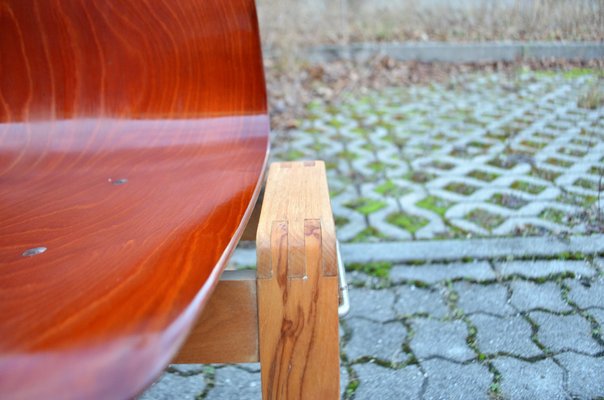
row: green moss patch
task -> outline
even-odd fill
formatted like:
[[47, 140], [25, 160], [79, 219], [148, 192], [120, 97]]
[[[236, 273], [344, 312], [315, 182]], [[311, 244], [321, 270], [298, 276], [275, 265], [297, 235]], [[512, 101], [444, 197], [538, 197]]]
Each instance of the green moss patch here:
[[517, 163], [508, 157], [498, 157], [491, 160], [486, 164], [488, 164], [492, 166], [504, 169], [510, 169], [517, 165]]
[[341, 227], [349, 223], [350, 221], [348, 218], [340, 216], [335, 215], [334, 217], [334, 221], [337, 227]]
[[547, 159], [546, 160], [545, 162], [551, 165], [567, 168], [573, 165], [573, 163], [569, 161], [564, 160], [557, 158], [551, 157]]
[[580, 178], [573, 183], [573, 185], [578, 186], [582, 188], [595, 191], [598, 190], [598, 183], [594, 181], [589, 180], [582, 178]]
[[520, 142], [521, 145], [537, 149], [541, 149], [545, 147], [547, 144], [548, 143], [539, 142], [528, 140], [524, 140]]
[[378, 193], [384, 196], [393, 197], [400, 197], [411, 192], [411, 189], [402, 188], [397, 185], [391, 181], [387, 181], [377, 186], [374, 190]]
[[552, 208], [545, 208], [539, 215], [540, 218], [559, 224], [564, 225], [567, 218], [567, 214], [563, 211], [558, 209]]
[[597, 198], [596, 196], [585, 196], [567, 192], [562, 194], [556, 198], [556, 201], [572, 205], [579, 206], [586, 208], [592, 205], [596, 202]]
[[444, 189], [452, 192], [464, 195], [470, 195], [475, 192], [478, 188], [472, 185], [470, 185], [460, 182], [452, 182], [454, 183], [450, 183], [444, 187]]
[[354, 243], [373, 242], [382, 241], [388, 238], [383, 234], [375, 228], [371, 227], [368, 227], [357, 234], [357, 235], [350, 241]]
[[404, 179], [410, 180], [416, 183], [426, 183], [431, 180], [435, 178], [435, 175], [426, 172], [420, 171], [412, 171], [403, 176]]
[[429, 196], [416, 203], [417, 206], [434, 212], [440, 216], [444, 216], [446, 212], [454, 203], [435, 196]]
[[443, 170], [450, 170], [455, 167], [455, 164], [449, 162], [439, 161], [433, 161], [425, 165], [425, 167], [431, 167]]
[[358, 212], [364, 215], [368, 215], [378, 211], [385, 207], [386, 203], [382, 201], [366, 198], [359, 198], [345, 204], [345, 206]]
[[406, 230], [412, 234], [415, 234], [418, 230], [427, 225], [429, 221], [422, 217], [409, 214], [405, 213], [394, 213], [387, 216], [386, 221], [391, 224], [399, 227]]
[[561, 174], [556, 172], [552, 171], [542, 168], [533, 168], [530, 173], [529, 175], [537, 177], [551, 182], [555, 181]]
[[358, 155], [348, 150], [344, 150], [336, 154], [338, 158], [345, 160], [351, 161], [359, 157], [358, 156]]
[[522, 191], [532, 194], [538, 194], [542, 192], [542, 191], [546, 189], [546, 186], [529, 183], [525, 181], [516, 181], [512, 183], [511, 188]]
[[479, 170], [475, 170], [467, 174], [467, 176], [477, 179], [482, 181], [491, 182], [496, 179], [500, 175]]
[[529, 203], [527, 201], [520, 197], [509, 194], [499, 194], [499, 193], [492, 196], [488, 201], [495, 204], [508, 208], [513, 209], [519, 209]]
[[354, 263], [346, 265], [346, 269], [349, 271], [360, 271], [372, 276], [380, 278], [388, 278], [389, 274], [392, 267], [392, 264], [388, 262], [371, 262], [369, 263]]
[[476, 209], [466, 215], [466, 219], [490, 231], [500, 225], [505, 221], [505, 218], [501, 216], [482, 209]]

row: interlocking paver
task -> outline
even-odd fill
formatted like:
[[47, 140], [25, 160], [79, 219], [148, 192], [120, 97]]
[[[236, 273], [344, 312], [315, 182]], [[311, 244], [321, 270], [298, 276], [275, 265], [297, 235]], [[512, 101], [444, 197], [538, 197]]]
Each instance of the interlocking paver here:
[[531, 326], [526, 320], [519, 316], [501, 318], [488, 315], [478, 314], [470, 317], [471, 322], [474, 324], [477, 330], [477, 339], [476, 343], [481, 353], [490, 354], [495, 354], [500, 353], [518, 355], [526, 357], [531, 357], [543, 354], [541, 350], [531, 340], [532, 331]]
[[406, 285], [395, 289], [398, 297], [394, 306], [397, 316], [407, 316], [415, 314], [428, 314], [439, 319], [447, 315], [448, 310], [444, 300], [444, 295], [438, 288], [434, 289], [430, 289], [418, 288], [412, 285], [408, 286]]
[[489, 399], [488, 392], [492, 380], [492, 376], [487, 367], [479, 364], [462, 365], [444, 360], [436, 359], [427, 361], [422, 364], [427, 374], [428, 384], [423, 398], [427, 400], [446, 399], [457, 399], [461, 400], [468, 399]]
[[393, 309], [395, 295], [391, 291], [383, 290], [374, 290], [362, 288], [351, 288], [349, 292], [350, 294], [350, 301], [351, 307], [349, 315], [351, 317], [362, 317], [381, 322], [394, 319], [395, 315]]
[[[541, 235], [551, 233], [584, 233], [587, 229], [585, 220], [576, 217], [580, 211], [595, 206], [599, 168], [604, 151], [602, 117], [604, 109], [588, 110], [578, 106], [580, 96], [593, 82], [597, 73], [570, 78], [561, 74], [543, 75], [527, 72], [511, 78], [500, 74], [462, 76], [457, 83], [446, 86], [439, 84], [421, 87], [396, 88], [349, 98], [337, 105], [315, 102], [309, 107], [308, 116], [297, 130], [275, 133], [283, 139], [275, 142], [273, 158], [277, 160], [292, 158], [317, 158], [327, 160], [331, 187], [352, 189], [334, 193], [334, 211], [341, 219], [339, 234], [341, 240], [391, 240], [514, 234]], [[343, 204], [360, 197], [386, 199], [387, 208], [346, 208]]]
[[479, 313], [484, 313], [502, 316], [511, 315], [518, 313], [509, 305], [508, 298], [507, 288], [501, 284], [479, 285], [472, 284], [465, 282], [458, 282], [453, 285], [453, 289], [458, 294], [457, 306], [467, 314]]
[[385, 324], [378, 323], [360, 319], [352, 318], [347, 321], [348, 327], [353, 331], [350, 339], [344, 349], [349, 359], [354, 360], [365, 356], [393, 362], [402, 362], [408, 358], [403, 352], [402, 345], [407, 333], [405, 327], [398, 322]]
[[467, 344], [466, 339], [468, 335], [468, 330], [466, 324], [461, 321], [449, 321], [445, 322], [426, 319], [415, 319], [412, 324], [414, 331], [414, 335], [410, 343], [410, 346], [413, 352], [420, 360], [436, 356], [458, 361], [465, 361], [474, 358], [476, 355]]
[[559, 312], [573, 310], [562, 298], [561, 288], [554, 282], [548, 282], [540, 284], [536, 284], [532, 282], [522, 281], [515, 281], [510, 284], [512, 291], [512, 295], [510, 301], [511, 305], [521, 311], [527, 311], [539, 308]]
[[357, 372], [360, 382], [359, 386], [355, 393], [355, 399], [360, 400], [372, 400], [378, 398], [386, 400], [409, 399], [415, 399], [419, 397], [424, 377], [417, 366], [408, 366], [400, 370], [396, 370], [379, 366], [371, 363], [355, 365], [353, 369]]
[[604, 278], [600, 278], [592, 282], [572, 280], [565, 280], [565, 282], [570, 288], [568, 295], [570, 301], [571, 301], [581, 308], [598, 307], [604, 309]]
[[403, 281], [418, 281], [430, 284], [442, 281], [463, 278], [478, 281], [492, 280], [496, 277], [488, 262], [481, 261], [480, 262], [466, 263], [434, 264], [423, 266], [396, 266], [392, 268], [390, 275], [391, 280], [395, 283], [399, 283]]
[[146, 392], [141, 395], [140, 400], [158, 400], [185, 399], [196, 400], [206, 387], [206, 383], [202, 374], [186, 377], [171, 373], [165, 373], [162, 377], [149, 388]]
[[560, 354], [555, 357], [566, 370], [568, 373], [568, 392], [576, 398], [587, 399], [594, 399], [604, 397], [604, 379], [602, 378], [604, 371], [604, 357], [596, 358], [569, 352]]
[[531, 319], [539, 326], [538, 333], [538, 337], [541, 343], [551, 350], [555, 352], [571, 350], [578, 352], [589, 354], [595, 354], [604, 350], [592, 337], [592, 328], [589, 322], [579, 315], [575, 315], [561, 316], [544, 312], [536, 311], [529, 314]]
[[563, 387], [563, 370], [550, 359], [543, 360], [531, 363], [522, 361], [511, 357], [499, 357], [492, 362], [502, 376], [500, 385], [503, 398], [512, 400], [519, 399], [567, 399], [568, 397]]
[[593, 277], [596, 273], [595, 269], [591, 268], [586, 261], [546, 260], [548, 261], [514, 261], [510, 262], [496, 263], [496, 268], [503, 277], [515, 275], [530, 278], [542, 278], [557, 274], [572, 273], [578, 276]]

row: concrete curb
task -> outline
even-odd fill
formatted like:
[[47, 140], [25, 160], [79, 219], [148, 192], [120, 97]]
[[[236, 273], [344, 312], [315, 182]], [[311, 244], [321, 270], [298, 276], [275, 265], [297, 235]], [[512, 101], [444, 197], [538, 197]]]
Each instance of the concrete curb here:
[[[342, 255], [345, 263], [365, 263], [373, 261], [403, 262], [420, 261], [454, 261], [466, 258], [479, 259], [487, 259], [513, 257], [550, 257], [559, 255], [563, 253], [573, 253], [596, 254], [604, 253], [604, 235], [594, 235], [590, 236], [578, 236], [561, 239], [553, 237], [501, 238], [430, 241], [415, 241], [372, 243], [341, 243]], [[250, 266], [256, 263], [255, 249], [237, 249], [230, 260], [233, 264]]]
[[388, 56], [401, 61], [440, 62], [460, 63], [510, 61], [521, 59], [558, 59], [591, 60], [604, 58], [604, 42], [496, 42], [462, 43], [440, 42], [411, 42], [409, 43], [360, 43], [348, 45], [332, 45], [310, 48], [303, 52], [303, 57], [312, 62], [321, 62], [345, 59], [364, 61], [379, 56]]

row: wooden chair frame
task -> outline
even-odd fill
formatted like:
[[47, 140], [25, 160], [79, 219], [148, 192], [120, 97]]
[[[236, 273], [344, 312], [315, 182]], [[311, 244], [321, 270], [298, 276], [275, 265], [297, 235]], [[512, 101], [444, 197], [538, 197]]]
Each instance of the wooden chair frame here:
[[257, 270], [225, 271], [214, 292], [174, 363], [224, 363], [261, 362], [262, 399], [337, 399], [340, 393], [338, 308], [340, 300], [337, 245], [324, 164], [320, 160], [288, 163], [275, 163], [270, 166], [259, 218], [252, 217], [247, 228], [247, 239], [256, 226]]

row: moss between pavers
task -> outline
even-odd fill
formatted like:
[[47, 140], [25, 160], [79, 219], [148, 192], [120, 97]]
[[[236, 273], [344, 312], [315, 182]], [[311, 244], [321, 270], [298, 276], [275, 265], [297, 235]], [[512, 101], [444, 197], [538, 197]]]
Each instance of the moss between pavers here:
[[563, 211], [558, 209], [552, 208], [545, 208], [539, 215], [540, 218], [559, 224], [564, 224], [567, 218], [567, 214]]
[[537, 149], [541, 149], [545, 147], [547, 144], [548, 143], [539, 142], [528, 140], [524, 140], [520, 142], [521, 145]]
[[517, 163], [509, 158], [505, 157], [496, 157], [488, 162], [487, 164], [493, 166], [504, 169], [510, 169], [517, 165]]
[[532, 194], [538, 194], [545, 190], [546, 186], [529, 183], [525, 181], [517, 180], [519, 181], [516, 181], [511, 184], [511, 188], [522, 191]]
[[426, 183], [431, 180], [435, 178], [435, 175], [421, 171], [411, 171], [409, 172], [402, 177], [405, 179], [410, 180], [416, 183]]
[[411, 192], [411, 190], [406, 188], [401, 188], [397, 186], [393, 181], [387, 181], [375, 187], [374, 191], [379, 194], [390, 197], [400, 197]]
[[499, 193], [492, 196], [488, 201], [488, 202], [512, 209], [519, 209], [529, 203], [520, 197], [509, 194], [499, 194]]
[[573, 162], [552, 157], [549, 158], [544, 161], [549, 164], [561, 167], [567, 168], [573, 165]]
[[431, 211], [437, 214], [442, 217], [444, 216], [446, 212], [454, 203], [444, 199], [434, 196], [428, 196], [416, 203], [417, 206]]
[[387, 216], [386, 221], [391, 224], [399, 227], [406, 230], [412, 234], [414, 234], [420, 229], [428, 224], [430, 221], [422, 217], [404, 213], [394, 213]]
[[467, 176], [480, 180], [488, 182], [491, 182], [500, 176], [497, 174], [487, 172], [479, 170], [475, 170], [467, 174]]
[[351, 161], [359, 157], [357, 154], [348, 150], [344, 150], [340, 152], [335, 155], [340, 159]]
[[579, 150], [563, 147], [565, 148], [560, 148], [556, 151], [562, 154], [569, 155], [575, 157], [582, 157], [586, 155], [588, 153], [585, 151]]
[[345, 204], [344, 205], [349, 208], [354, 210], [364, 215], [368, 215], [378, 211], [386, 206], [386, 203], [382, 201], [366, 198], [359, 198]]
[[372, 276], [380, 278], [388, 278], [389, 274], [392, 267], [392, 264], [388, 262], [371, 262], [369, 263], [352, 263], [346, 265], [346, 270], [351, 271], [360, 271]]
[[349, 223], [350, 221], [349, 219], [344, 217], [335, 215], [334, 218], [334, 222], [337, 227], [341, 227]]
[[383, 234], [375, 228], [369, 227], [363, 230], [356, 235], [351, 241], [353, 243], [371, 242], [382, 241], [388, 238]]
[[588, 171], [588, 173], [600, 176], [604, 176], [604, 167], [596, 166], [592, 166]]
[[589, 195], [585, 196], [567, 192], [560, 195], [556, 198], [556, 201], [568, 204], [584, 207], [588, 207], [595, 203], [598, 197]]
[[475, 192], [478, 188], [472, 185], [469, 185], [462, 182], [454, 182], [444, 186], [444, 189], [453, 192], [464, 195], [470, 195]]
[[573, 183], [573, 185], [581, 187], [590, 190], [598, 190], [598, 183], [594, 181], [591, 181], [586, 179], [580, 178]]
[[467, 214], [465, 218], [490, 231], [504, 222], [505, 218], [497, 214], [492, 213], [482, 209], [476, 209]]

